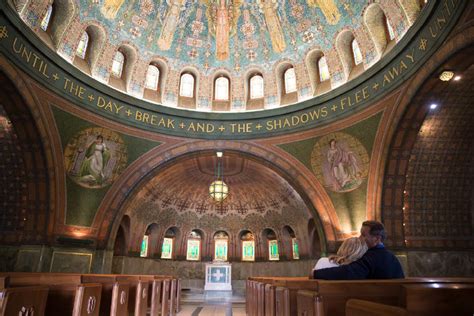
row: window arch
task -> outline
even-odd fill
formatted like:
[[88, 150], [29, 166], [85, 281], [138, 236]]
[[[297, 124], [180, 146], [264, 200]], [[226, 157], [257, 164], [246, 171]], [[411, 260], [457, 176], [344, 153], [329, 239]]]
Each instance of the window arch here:
[[156, 65], [150, 64], [148, 67], [146, 75], [145, 83], [145, 87], [146, 89], [157, 90], [158, 88], [159, 79], [160, 75], [160, 71], [158, 67]]
[[215, 233], [214, 238], [214, 260], [217, 261], [227, 261], [228, 257], [228, 255], [229, 237], [227, 233], [223, 231], [220, 231]]
[[255, 261], [255, 238], [253, 234], [249, 231], [243, 231], [241, 234], [240, 238], [242, 246], [242, 261]]
[[201, 257], [201, 244], [202, 234], [197, 230], [192, 230], [188, 236], [187, 241], [187, 245], [186, 260], [193, 261], [199, 261]]
[[44, 15], [42, 20], [40, 26], [43, 31], [47, 31], [51, 20], [51, 18], [53, 11], [53, 5], [51, 4], [49, 4], [46, 11], [45, 15]]
[[264, 97], [264, 81], [263, 77], [259, 74], [255, 74], [257, 75], [253, 75], [250, 79], [250, 99], [259, 99]]
[[294, 92], [297, 90], [296, 80], [296, 76], [294, 67], [289, 67], [284, 73], [284, 84], [285, 92], [286, 94]]
[[165, 233], [163, 240], [161, 252], [161, 259], [172, 259], [174, 254], [173, 251], [174, 246], [177, 235], [177, 227], [173, 227], [168, 229]]
[[88, 31], [84, 31], [82, 35], [76, 50], [76, 55], [80, 57], [81, 59], [85, 59], [87, 50], [88, 49], [89, 39], [89, 34], [86, 32]]
[[327, 63], [326, 58], [323, 54], [318, 60], [318, 68], [319, 78], [320, 82], [322, 82], [330, 79], [330, 75], [329, 70]]
[[277, 261], [280, 259], [279, 256], [279, 252], [278, 241], [275, 232], [271, 229], [268, 228], [264, 230], [262, 235], [263, 235], [264, 240], [266, 240], [268, 249], [268, 259], [271, 261]]
[[227, 77], [221, 76], [222, 77], [218, 77], [215, 81], [214, 90], [214, 96], [215, 100], [222, 101], [227, 101], [229, 100], [229, 96], [230, 84], [229, 80]]
[[297, 241], [296, 235], [293, 229], [289, 226], [284, 226], [283, 229], [283, 234], [284, 238], [285, 248], [287, 248], [287, 251], [285, 251], [287, 257], [296, 260], [300, 259], [299, 248], [298, 239]]
[[185, 73], [181, 75], [180, 82], [180, 90], [179, 92], [180, 96], [184, 97], [188, 97], [192, 98], [194, 95], [195, 79], [193, 75], [189, 73]]
[[118, 78], [120, 78], [122, 77], [123, 69], [125, 61], [125, 57], [123, 53], [119, 51], [117, 51], [113, 59], [112, 64], [112, 75]]
[[140, 250], [140, 257], [147, 257], [148, 255], [149, 237], [149, 235], [145, 234], [143, 237]]
[[353, 60], [354, 65], [356, 65], [356, 66], [362, 63], [363, 60], [361, 51], [358, 43], [356, 39], [354, 38], [351, 43]]

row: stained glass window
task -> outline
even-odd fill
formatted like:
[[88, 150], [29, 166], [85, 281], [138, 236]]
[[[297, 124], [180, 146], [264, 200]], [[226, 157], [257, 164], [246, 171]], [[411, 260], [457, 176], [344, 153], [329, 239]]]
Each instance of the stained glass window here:
[[144, 234], [141, 246], [140, 255], [140, 257], [147, 257], [148, 253], [148, 248], [149, 236]]
[[216, 239], [215, 242], [215, 260], [218, 261], [227, 261], [228, 242], [227, 241], [226, 239]]
[[224, 101], [229, 100], [229, 79], [225, 77], [220, 77], [215, 80], [215, 99], [218, 100], [222, 100]]
[[297, 240], [296, 238], [292, 238], [292, 245], [293, 255], [293, 259], [299, 259], [299, 250]]
[[284, 74], [284, 79], [285, 93], [289, 93], [294, 92], [297, 90], [296, 83], [296, 79], [295, 70], [292, 66], [291, 68], [287, 69]]
[[162, 246], [161, 258], [164, 259], [172, 259], [172, 253], [173, 243], [173, 239], [171, 238], [164, 238]]
[[194, 93], [194, 77], [190, 74], [186, 73], [181, 76], [180, 85], [180, 96], [187, 97], [193, 97]]
[[187, 254], [186, 259], [192, 261], [197, 261], [199, 260], [200, 252], [200, 240], [194, 239], [188, 239], [187, 244]]
[[146, 89], [157, 90], [159, 79], [160, 72], [158, 68], [159, 67], [157, 67], [153, 65], [149, 65], [148, 68], [146, 76], [145, 85], [145, 87]]
[[256, 99], [263, 98], [264, 96], [264, 81], [262, 76], [260, 75], [254, 75], [250, 80], [250, 98], [252, 99]]
[[112, 74], [116, 77], [120, 78], [122, 76], [122, 72], [125, 59], [124, 55], [119, 51], [117, 51], [113, 59], [112, 66]]
[[359, 46], [356, 40], [357, 39], [353, 39], [352, 44], [352, 49], [354, 60], [355, 65], [362, 63], [362, 54], [360, 50]]
[[278, 241], [276, 240], [270, 240], [268, 241], [269, 255], [269, 260], [279, 260], [278, 243]]
[[242, 241], [242, 261], [254, 261], [255, 259], [255, 242], [252, 240], [248, 240], [250, 241]]
[[81, 38], [76, 51], [76, 55], [83, 59], [85, 58], [86, 53], [88, 45], [89, 37], [88, 33], [86, 32], [84, 32]]
[[330, 75], [326, 59], [323, 55], [318, 61], [318, 68], [320, 80], [322, 82], [329, 79], [330, 77]]
[[390, 23], [388, 19], [386, 17], [385, 21], [386, 21], [387, 28], [389, 35], [390, 41], [395, 39], [395, 34], [393, 28], [392, 28]]
[[41, 29], [44, 31], [46, 31], [48, 28], [52, 13], [52, 9], [53, 9], [51, 4], [49, 5], [48, 5], [46, 13], [41, 22]]

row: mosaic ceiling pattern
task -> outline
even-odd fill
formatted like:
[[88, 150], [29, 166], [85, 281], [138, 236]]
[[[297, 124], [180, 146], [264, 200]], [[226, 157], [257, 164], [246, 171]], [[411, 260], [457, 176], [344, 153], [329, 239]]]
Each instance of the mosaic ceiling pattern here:
[[238, 159], [225, 164], [224, 182], [229, 186], [229, 195], [222, 204], [214, 202], [209, 195], [209, 185], [215, 178], [212, 168], [212, 158], [196, 158], [171, 167], [148, 182], [137, 194], [137, 202], [132, 205], [143, 205], [151, 202], [157, 209], [172, 211], [183, 216], [191, 214], [200, 218], [209, 215], [214, 215], [222, 218], [229, 215], [233, 215], [242, 218], [252, 215], [265, 216], [271, 213], [282, 215], [287, 210], [308, 210], [298, 193], [282, 178], [273, 172], [254, 163], [243, 159]]
[[316, 47], [325, 51], [331, 50], [335, 37], [339, 31], [345, 28], [357, 29], [363, 21], [360, 17], [368, 1], [304, 0], [257, 0], [253, 1], [235, 0], [109, 0], [80, 0], [80, 22], [97, 21], [108, 28], [109, 41], [117, 45], [127, 41], [135, 44], [144, 58], [150, 58], [157, 55], [167, 58], [171, 66], [178, 68], [188, 65], [194, 66], [204, 73], [209, 73], [218, 68], [225, 68], [234, 73], [239, 73], [253, 65], [269, 68], [282, 59], [301, 60], [309, 48]]

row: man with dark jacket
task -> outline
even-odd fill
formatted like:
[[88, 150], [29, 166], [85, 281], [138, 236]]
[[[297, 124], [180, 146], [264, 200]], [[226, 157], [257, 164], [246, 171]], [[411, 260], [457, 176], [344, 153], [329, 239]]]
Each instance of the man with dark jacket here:
[[385, 279], [404, 278], [404, 274], [399, 261], [392, 253], [385, 249], [383, 242], [385, 238], [385, 232], [383, 224], [377, 221], [365, 221], [362, 225], [360, 238], [364, 239], [369, 249], [360, 259], [349, 264], [336, 267], [318, 270], [314, 270], [314, 279], [340, 280], [361, 279]]

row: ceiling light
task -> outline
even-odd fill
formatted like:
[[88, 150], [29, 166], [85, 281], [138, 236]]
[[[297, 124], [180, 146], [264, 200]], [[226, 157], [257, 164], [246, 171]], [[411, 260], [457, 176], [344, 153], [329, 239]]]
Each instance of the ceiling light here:
[[461, 77], [462, 76], [458, 75], [454, 77], [454, 80], [457, 81], [461, 79]]
[[216, 177], [214, 181], [210, 184], [209, 188], [209, 192], [210, 196], [214, 201], [219, 202], [223, 202], [228, 195], [229, 191], [228, 187], [223, 180], [223, 167], [222, 162], [223, 152], [216, 152], [217, 158], [217, 162], [215, 170], [215, 175]]
[[432, 103], [430, 106], [430, 109], [436, 109], [438, 105], [436, 103]]
[[452, 79], [454, 75], [454, 72], [450, 71], [444, 71], [440, 74], [439, 79], [442, 81], [448, 81]]

